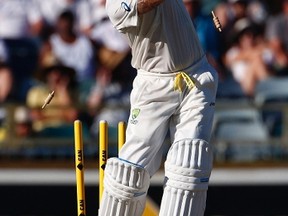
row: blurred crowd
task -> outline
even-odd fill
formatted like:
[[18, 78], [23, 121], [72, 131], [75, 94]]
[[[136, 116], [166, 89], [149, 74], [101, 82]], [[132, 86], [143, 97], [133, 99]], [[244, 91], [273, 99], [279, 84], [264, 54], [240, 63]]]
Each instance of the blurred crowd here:
[[[6, 106], [13, 104], [13, 117], [15, 124], [15, 135], [21, 137], [33, 137], [50, 136], [71, 137], [74, 119], [83, 120], [85, 132], [96, 137], [99, 119], [106, 119], [111, 126], [116, 126], [119, 121], [126, 121], [128, 117], [129, 97], [136, 71], [130, 64], [131, 56], [130, 48], [123, 36], [114, 29], [106, 14], [105, 7], [105, 0], [0, 0], [0, 122], [3, 127], [8, 111]], [[209, 60], [217, 68], [220, 78], [218, 97], [253, 97], [257, 83], [270, 77], [288, 76], [288, 0], [276, 0], [276, 2], [255, 0], [183, 0], [186, 8], [190, 14], [201, 42]], [[211, 14], [212, 9], [218, 17], [222, 26], [221, 34], [214, 26]], [[51, 91], [55, 91], [55, 96], [51, 102], [45, 109], [41, 108], [46, 98]], [[0, 130], [0, 140], [4, 137]], [[226, 83], [230, 88], [225, 88]]]

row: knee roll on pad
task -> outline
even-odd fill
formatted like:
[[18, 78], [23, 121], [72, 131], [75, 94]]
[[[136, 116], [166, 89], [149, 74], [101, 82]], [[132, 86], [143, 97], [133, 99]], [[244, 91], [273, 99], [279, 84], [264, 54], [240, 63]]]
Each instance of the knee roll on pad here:
[[116, 158], [109, 158], [107, 162], [105, 170], [104, 183], [104, 189], [99, 211], [99, 216], [113, 216], [117, 215], [126, 216], [141, 216], [145, 206], [146, 196], [150, 181], [150, 177], [147, 171], [143, 168], [134, 164], [127, 162], [121, 160]]
[[168, 179], [167, 184], [172, 184], [171, 186], [175, 184], [177, 188], [181, 187], [182, 189], [193, 190], [207, 190], [208, 184], [209, 179], [212, 168], [213, 157], [212, 150], [208, 142], [198, 139], [191, 140], [190, 138], [185, 140], [181, 140], [173, 144], [167, 155], [167, 159], [165, 163], [165, 175]]
[[206, 199], [206, 194], [208, 187], [208, 183], [212, 168], [213, 155], [208, 142], [200, 139], [185, 139], [174, 143], [169, 150], [165, 164], [165, 171], [166, 181], [164, 187], [164, 191], [161, 204], [160, 212], [160, 216], [200, 216], [204, 214]]

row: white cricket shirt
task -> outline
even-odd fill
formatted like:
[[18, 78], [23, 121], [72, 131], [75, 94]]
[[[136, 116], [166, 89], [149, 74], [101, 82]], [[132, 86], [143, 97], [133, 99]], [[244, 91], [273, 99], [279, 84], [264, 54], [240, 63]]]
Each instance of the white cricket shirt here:
[[149, 12], [142, 15], [138, 15], [137, 8], [137, 0], [107, 0], [106, 5], [106, 9], [109, 17], [116, 29], [125, 34], [132, 49], [132, 66], [138, 69], [142, 69], [149, 72], [162, 73], [169, 73], [183, 70], [198, 61], [204, 54], [190, 17], [183, 4], [182, 0], [166, 0], [160, 5]]

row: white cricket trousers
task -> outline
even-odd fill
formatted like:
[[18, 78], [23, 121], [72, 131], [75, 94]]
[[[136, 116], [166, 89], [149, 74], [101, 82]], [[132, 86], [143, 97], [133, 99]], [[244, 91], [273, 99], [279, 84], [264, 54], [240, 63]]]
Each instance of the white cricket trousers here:
[[162, 157], [163, 143], [169, 129], [172, 143], [185, 139], [201, 139], [209, 142], [211, 134], [215, 105], [215, 100], [218, 81], [217, 73], [214, 69], [207, 61], [205, 56], [199, 62], [182, 71], [187, 73], [195, 83], [195, 87], [190, 90], [186, 87], [182, 92], [174, 89], [175, 78], [178, 73], [150, 73], [139, 69], [133, 84], [133, 89], [130, 96], [131, 104], [130, 116], [128, 122], [126, 133], [126, 142], [120, 151], [119, 158], [134, 163], [143, 167], [148, 171], [151, 177], [159, 168]]

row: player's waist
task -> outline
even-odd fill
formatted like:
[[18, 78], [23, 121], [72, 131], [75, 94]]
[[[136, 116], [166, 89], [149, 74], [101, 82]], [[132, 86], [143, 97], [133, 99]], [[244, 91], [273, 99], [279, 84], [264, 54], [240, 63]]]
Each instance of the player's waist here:
[[180, 72], [184, 72], [190, 75], [194, 75], [193, 74], [198, 72], [202, 67], [208, 63], [206, 56], [204, 56], [197, 61], [192, 64], [188, 67], [178, 71], [167, 72], [167, 71], [158, 72], [152, 71], [147, 71], [143, 69], [138, 69], [137, 73], [141, 75], [154, 76], [161, 76], [172, 77], [176, 76]]

